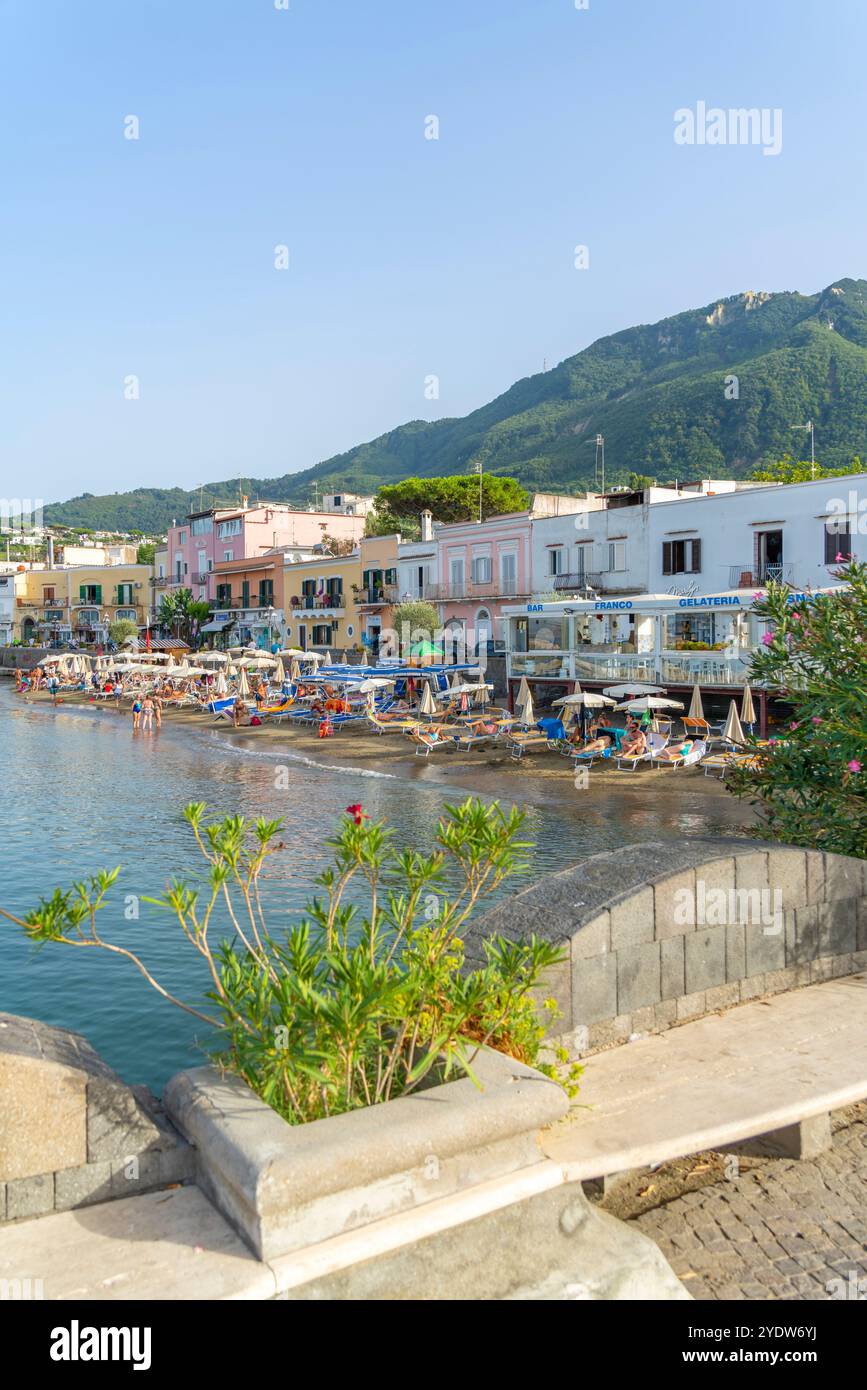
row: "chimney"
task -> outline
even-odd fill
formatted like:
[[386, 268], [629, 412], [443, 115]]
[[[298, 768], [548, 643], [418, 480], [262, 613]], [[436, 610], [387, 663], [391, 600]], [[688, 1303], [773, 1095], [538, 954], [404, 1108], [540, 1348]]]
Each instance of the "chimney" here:
[[54, 568], [54, 539], [52, 535], [49, 535], [47, 539], [47, 566], [50, 570]]
[[420, 522], [421, 520], [421, 540], [424, 542], [430, 542], [433, 538], [433, 520], [432, 513], [428, 508], [421, 512]]

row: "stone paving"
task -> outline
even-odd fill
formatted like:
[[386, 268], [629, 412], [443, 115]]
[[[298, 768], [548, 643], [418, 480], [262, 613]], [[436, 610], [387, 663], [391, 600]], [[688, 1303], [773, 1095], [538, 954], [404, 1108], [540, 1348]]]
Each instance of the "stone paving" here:
[[727, 1179], [685, 1194], [633, 1218], [636, 1226], [656, 1242], [687, 1290], [698, 1300], [802, 1300], [867, 1299], [867, 1106], [857, 1106], [838, 1118], [831, 1148], [814, 1160], [766, 1159], [746, 1170], [733, 1153], [721, 1156]]

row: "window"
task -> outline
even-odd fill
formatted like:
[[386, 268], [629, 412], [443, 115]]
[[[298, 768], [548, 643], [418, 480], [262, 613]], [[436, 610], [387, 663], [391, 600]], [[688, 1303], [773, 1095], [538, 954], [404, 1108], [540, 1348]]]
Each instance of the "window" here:
[[837, 556], [849, 557], [852, 553], [852, 537], [849, 521], [840, 517], [831, 522], [827, 522], [824, 529], [824, 565], [833, 565], [838, 563]]
[[232, 596], [231, 583], [221, 583], [216, 585], [216, 602], [218, 607], [227, 608], [231, 606]]
[[43, 586], [43, 602], [48, 603], [54, 601], [56, 597], [56, 591], [54, 586]]
[[464, 585], [464, 561], [463, 557], [451, 557], [449, 564], [450, 587], [453, 593], [459, 594], [463, 591]]
[[117, 603], [122, 605], [124, 604], [128, 605], [133, 603], [133, 583], [119, 583], [117, 586]]
[[219, 523], [218, 534], [221, 539], [225, 539], [241, 534], [242, 523], [240, 517]]
[[118, 608], [116, 612], [116, 617], [118, 620], [125, 619], [136, 623], [137, 619], [136, 610], [133, 608]]
[[672, 575], [688, 573], [699, 573], [701, 569], [701, 539], [688, 539], [668, 542], [663, 542], [663, 575]]
[[608, 543], [607, 548], [607, 568], [608, 572], [623, 571], [626, 569], [626, 545], [625, 541], [613, 541]]
[[179, 532], [179, 544], [183, 545], [186, 543], [187, 535], [186, 529]]
[[505, 552], [500, 555], [501, 590], [505, 594], [513, 594], [517, 592], [517, 556], [515, 552]]
[[549, 549], [548, 554], [548, 574], [553, 577], [564, 573], [564, 552], [562, 547], [554, 547]]
[[102, 603], [102, 586], [97, 584], [81, 584], [79, 597], [81, 603], [92, 603], [98, 605]]
[[211, 534], [213, 530], [213, 518], [209, 517], [202, 517], [192, 520], [190, 527], [191, 535], [195, 536]]
[[492, 564], [490, 556], [478, 556], [473, 558], [472, 563], [472, 578], [473, 582], [479, 584], [490, 583], [492, 575]]
[[250, 584], [249, 580], [243, 580], [242, 584], [241, 607], [247, 610], [250, 606]]
[[316, 579], [303, 580], [301, 587], [303, 600], [311, 600], [315, 597], [316, 591]]
[[225, 550], [223, 553], [223, 558], [224, 562], [232, 561], [234, 558], [234, 554], [233, 550]]
[[274, 592], [272, 579], [259, 580], [258, 607], [270, 607], [273, 603]]
[[331, 640], [331, 624], [318, 624], [313, 627], [312, 641], [314, 645], [328, 645]]
[[587, 570], [586, 562], [589, 546], [585, 544], [579, 544], [576, 549], [576, 574], [582, 581]]

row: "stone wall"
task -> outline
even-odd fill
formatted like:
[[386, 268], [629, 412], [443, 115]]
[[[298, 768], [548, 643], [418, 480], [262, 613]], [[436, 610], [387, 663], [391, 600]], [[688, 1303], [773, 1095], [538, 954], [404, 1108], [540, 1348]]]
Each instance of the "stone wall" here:
[[512, 939], [532, 933], [563, 945], [567, 958], [550, 973], [542, 994], [556, 999], [561, 1016], [553, 1028], [575, 1052], [584, 1053], [765, 995], [867, 969], [867, 862], [813, 851], [731, 839], [633, 845], [592, 857], [577, 867], [549, 876], [485, 914], [466, 932], [467, 953], [479, 960], [481, 938], [497, 933]]
[[0, 1013], [0, 1222], [34, 1217], [144, 1192], [190, 1178], [194, 1170], [194, 1155], [147, 1090], [126, 1086], [82, 1036], [14, 1015]]

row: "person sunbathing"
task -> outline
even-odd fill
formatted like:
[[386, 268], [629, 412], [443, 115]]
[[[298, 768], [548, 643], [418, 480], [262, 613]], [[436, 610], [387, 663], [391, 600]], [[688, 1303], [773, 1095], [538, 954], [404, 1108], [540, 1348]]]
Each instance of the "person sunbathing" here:
[[647, 750], [647, 741], [645, 733], [639, 728], [634, 731], [630, 736], [622, 740], [620, 751], [622, 756], [633, 757], [642, 756]]
[[691, 750], [693, 745], [694, 740], [686, 739], [682, 743], [665, 748], [658, 753], [655, 758], [656, 761], [677, 762], [681, 760], [687, 756]]
[[612, 734], [594, 726], [590, 728], [588, 739], [580, 749], [581, 753], [605, 752], [611, 747], [612, 741]]

